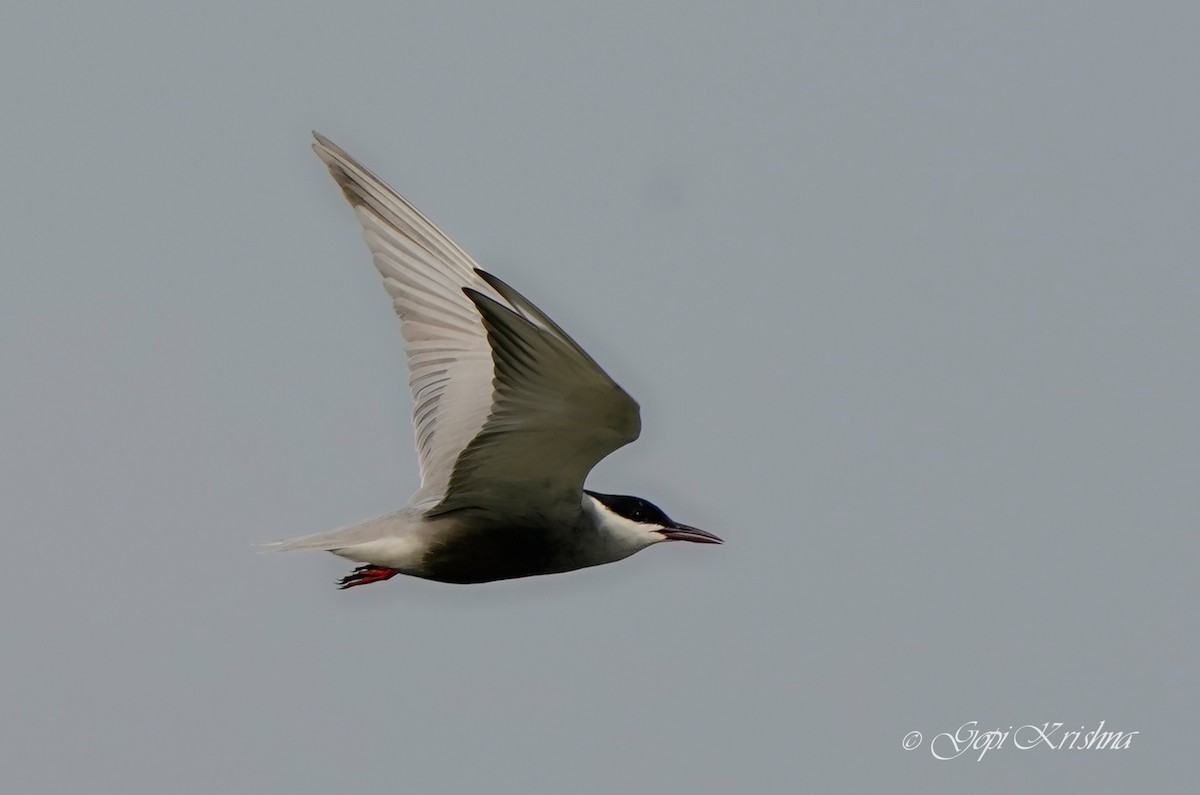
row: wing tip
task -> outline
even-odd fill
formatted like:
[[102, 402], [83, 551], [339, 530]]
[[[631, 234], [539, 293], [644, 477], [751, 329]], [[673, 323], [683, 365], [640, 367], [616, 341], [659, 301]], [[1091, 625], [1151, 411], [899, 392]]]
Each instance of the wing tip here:
[[370, 206], [369, 194], [375, 184], [379, 190], [395, 193], [388, 188], [373, 174], [342, 148], [325, 136], [314, 130], [312, 134], [315, 140], [311, 148], [325, 165], [350, 205], [355, 208]]
[[347, 157], [346, 153], [331, 140], [314, 129], [312, 135], [315, 141], [310, 145], [313, 150], [327, 165], [331, 165]]

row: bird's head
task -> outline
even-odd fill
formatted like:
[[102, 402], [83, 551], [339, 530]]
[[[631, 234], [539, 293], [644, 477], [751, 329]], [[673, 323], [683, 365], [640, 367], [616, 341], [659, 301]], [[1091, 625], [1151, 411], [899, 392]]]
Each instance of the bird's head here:
[[721, 544], [723, 540], [709, 532], [673, 521], [658, 507], [646, 500], [632, 496], [603, 494], [586, 490], [585, 494], [591, 497], [600, 526], [612, 535], [626, 538], [633, 544], [640, 547], [663, 541], [689, 541], [698, 543]]

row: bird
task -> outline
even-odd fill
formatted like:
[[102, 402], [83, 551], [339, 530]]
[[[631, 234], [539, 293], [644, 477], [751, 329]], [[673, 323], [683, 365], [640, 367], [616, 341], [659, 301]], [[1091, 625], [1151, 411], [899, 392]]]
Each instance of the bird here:
[[444, 583], [473, 584], [565, 572], [618, 561], [652, 545], [670, 540], [721, 545], [718, 535], [675, 521], [647, 499], [585, 490], [584, 479], [600, 460], [641, 435], [640, 407], [558, 324], [512, 287], [486, 271], [420, 211], [331, 140], [314, 131], [313, 148], [352, 207], [402, 328], [413, 403], [412, 420], [420, 466], [420, 484], [403, 509], [329, 531], [265, 544], [268, 551], [323, 550], [361, 564], [337, 583], [343, 589], [384, 581], [401, 574]]

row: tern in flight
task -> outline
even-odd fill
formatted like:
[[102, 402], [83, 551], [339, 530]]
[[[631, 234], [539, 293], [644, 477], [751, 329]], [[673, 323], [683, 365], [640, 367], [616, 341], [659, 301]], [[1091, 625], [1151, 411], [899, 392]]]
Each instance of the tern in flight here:
[[363, 564], [339, 582], [342, 589], [380, 581], [402, 574], [449, 583], [475, 583], [562, 572], [618, 561], [661, 541], [682, 541], [717, 544], [722, 540], [709, 532], [673, 521], [660, 509], [642, 498], [585, 491], [584, 478], [603, 457], [639, 437], [639, 407], [558, 324], [513, 288], [481, 269], [463, 250], [413, 206], [329, 139], [315, 133], [314, 148], [353, 208], [399, 319], [406, 346], [421, 483], [404, 509], [336, 530], [267, 544], [273, 550], [324, 550]]

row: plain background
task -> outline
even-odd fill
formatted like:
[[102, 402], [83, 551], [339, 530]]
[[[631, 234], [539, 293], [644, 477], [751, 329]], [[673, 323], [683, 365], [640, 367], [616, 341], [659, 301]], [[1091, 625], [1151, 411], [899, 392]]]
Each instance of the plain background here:
[[[419, 4], [394, 2], [7, 4], [0, 27], [4, 172], [0, 198], [0, 516], [3, 522], [0, 777], [5, 792], [662, 792], [1181, 792], [1195, 785], [1200, 337], [1199, 11], [1185, 3]], [[661, 545], [614, 567], [468, 588], [404, 579], [342, 593], [332, 587], [350, 565], [330, 555], [255, 555], [253, 542], [330, 528], [398, 508], [418, 482], [399, 332], [350, 212], [308, 145], [312, 127], [331, 136], [417, 203], [490, 269], [525, 292], [574, 334], [643, 405], [644, 436], [593, 472], [592, 488], [648, 496], [677, 518], [724, 535], [726, 546]], [[973, 720], [985, 729], [1048, 722], [1140, 732], [1126, 752], [1005, 750], [940, 763], [928, 754], [929, 737]], [[927, 736], [917, 752], [900, 748], [911, 729]]]

